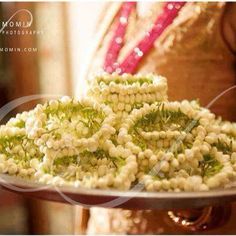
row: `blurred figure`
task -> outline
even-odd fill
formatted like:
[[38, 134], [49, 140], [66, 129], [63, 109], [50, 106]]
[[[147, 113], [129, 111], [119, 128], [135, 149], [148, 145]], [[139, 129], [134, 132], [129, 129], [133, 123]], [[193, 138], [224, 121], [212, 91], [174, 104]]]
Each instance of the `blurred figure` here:
[[[236, 34], [236, 3], [213, 2], [209, 3], [205, 2], [188, 2], [183, 6], [178, 15], [155, 42], [151, 50], [146, 55], [139, 54], [143, 57], [135, 69], [135, 72], [139, 72], [148, 73], [153, 72], [167, 77], [169, 88], [168, 94], [170, 100], [199, 99], [201, 105], [205, 106], [210, 103], [213, 99], [226, 89], [232, 87], [236, 82], [235, 70]], [[148, 211], [135, 211], [119, 209], [102, 209], [92, 208], [89, 213], [85, 210], [83, 211], [84, 217], [89, 219], [87, 225], [83, 218], [77, 217], [77, 231], [80, 232], [87, 227], [87, 232], [94, 234], [120, 234], [144, 234], [173, 233], [187, 233], [191, 231], [188, 227], [184, 228], [173, 223], [166, 221], [167, 212], [150, 210]], [[129, 54], [131, 50], [143, 37], [157, 17], [163, 10], [163, 2], [138, 2], [131, 12], [128, 18], [124, 41], [119, 40], [122, 46], [118, 56], [118, 65]], [[102, 14], [102, 18], [99, 23], [97, 34], [100, 41], [96, 43], [95, 49], [91, 56], [90, 66], [87, 69], [87, 74], [103, 69], [106, 54], [118, 23], [122, 21], [126, 24], [126, 19], [119, 18], [123, 3], [109, 3]], [[232, 90], [216, 101], [210, 109], [218, 115], [222, 116], [224, 119], [235, 120], [236, 110], [236, 91]], [[234, 225], [234, 217], [235, 213], [234, 211], [226, 226], [216, 230], [205, 232], [216, 233], [236, 233]], [[197, 221], [202, 214], [200, 210], [195, 218]], [[216, 214], [226, 219], [227, 219], [223, 212]], [[190, 219], [192, 215], [190, 209], [187, 218]], [[230, 217], [230, 211], [225, 212], [225, 214]], [[236, 208], [232, 205], [232, 209], [236, 212]], [[81, 212], [81, 207], [76, 210]], [[220, 225], [214, 225], [215, 228]]]

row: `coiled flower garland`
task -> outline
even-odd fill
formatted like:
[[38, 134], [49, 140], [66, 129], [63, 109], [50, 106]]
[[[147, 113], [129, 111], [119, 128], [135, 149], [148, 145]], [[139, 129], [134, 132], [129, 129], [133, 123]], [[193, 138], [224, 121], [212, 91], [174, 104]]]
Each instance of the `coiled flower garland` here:
[[103, 74], [95, 76], [91, 81], [92, 81], [87, 95], [93, 97], [96, 101], [104, 103], [110, 106], [118, 117], [122, 118], [126, 117], [134, 108], [139, 108], [144, 103], [151, 104], [158, 101], [167, 101], [167, 83], [165, 78], [160, 76], [156, 76], [151, 74], [144, 76], [140, 74], [132, 75], [128, 74], [124, 74], [120, 76], [116, 74], [108, 75], [110, 74]]
[[113, 188], [123, 190], [127, 190], [137, 183], [142, 184], [147, 191], [204, 191], [225, 186], [236, 179], [236, 124], [216, 118], [209, 110], [201, 107], [196, 101], [167, 102], [167, 86], [165, 78], [149, 75], [125, 75], [121, 76], [104, 74], [95, 77], [90, 86], [87, 97], [77, 100], [73, 98], [65, 97], [58, 100], [52, 100], [42, 105], [37, 105], [33, 110], [19, 114], [5, 125], [0, 126], [0, 172], [48, 184], [82, 186], [89, 188]]

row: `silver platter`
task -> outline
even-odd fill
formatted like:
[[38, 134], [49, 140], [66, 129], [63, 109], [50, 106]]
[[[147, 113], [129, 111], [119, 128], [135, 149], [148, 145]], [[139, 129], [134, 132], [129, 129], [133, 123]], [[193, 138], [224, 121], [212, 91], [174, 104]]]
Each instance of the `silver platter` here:
[[209, 191], [205, 192], [182, 192], [178, 193], [172, 192], [150, 192], [128, 191], [105, 190], [93, 189], [88, 189], [80, 187], [77, 188], [73, 187], [57, 187], [49, 185], [45, 185], [24, 180], [19, 178], [1, 174], [0, 177], [0, 185], [5, 189], [25, 196], [44, 200], [81, 205], [85, 207], [90, 207], [94, 206], [99, 207], [113, 208], [144, 209], [172, 209], [205, 207], [211, 205], [217, 205], [236, 201], [236, 187]]

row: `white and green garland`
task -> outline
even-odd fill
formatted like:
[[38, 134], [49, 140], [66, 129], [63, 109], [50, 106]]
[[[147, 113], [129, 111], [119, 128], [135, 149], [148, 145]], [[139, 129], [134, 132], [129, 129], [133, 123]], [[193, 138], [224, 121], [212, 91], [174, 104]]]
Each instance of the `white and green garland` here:
[[51, 100], [43, 105], [39, 104], [33, 110], [19, 114], [5, 125], [0, 126], [0, 172], [47, 184], [81, 186], [92, 188], [129, 190], [137, 183], [142, 184], [147, 191], [203, 191], [226, 186], [236, 180], [236, 124], [227, 121], [223, 121], [208, 110], [199, 106], [195, 101], [167, 102], [167, 84], [165, 78], [153, 75], [128, 75], [104, 74], [95, 77], [91, 82], [87, 97], [79, 99], [64, 97], [58, 100]]

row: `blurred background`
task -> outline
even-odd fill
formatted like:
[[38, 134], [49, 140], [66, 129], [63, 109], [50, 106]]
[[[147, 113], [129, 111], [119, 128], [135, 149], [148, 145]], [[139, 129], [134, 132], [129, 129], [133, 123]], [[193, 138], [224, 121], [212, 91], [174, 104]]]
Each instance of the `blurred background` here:
[[[9, 2], [0, 3], [0, 107], [19, 97], [35, 94], [46, 94], [79, 95], [83, 90], [83, 71], [87, 60], [85, 55], [87, 55], [92, 43], [92, 37], [103, 3], [93, 2], [94, 3], [76, 2], [71, 3]], [[74, 216], [73, 207], [69, 205], [59, 204], [24, 198], [18, 195], [0, 189], [0, 234], [69, 234], [73, 233], [74, 221], [73, 223]], [[16, 112], [31, 108], [36, 101], [32, 101], [13, 110], [9, 116]]]

